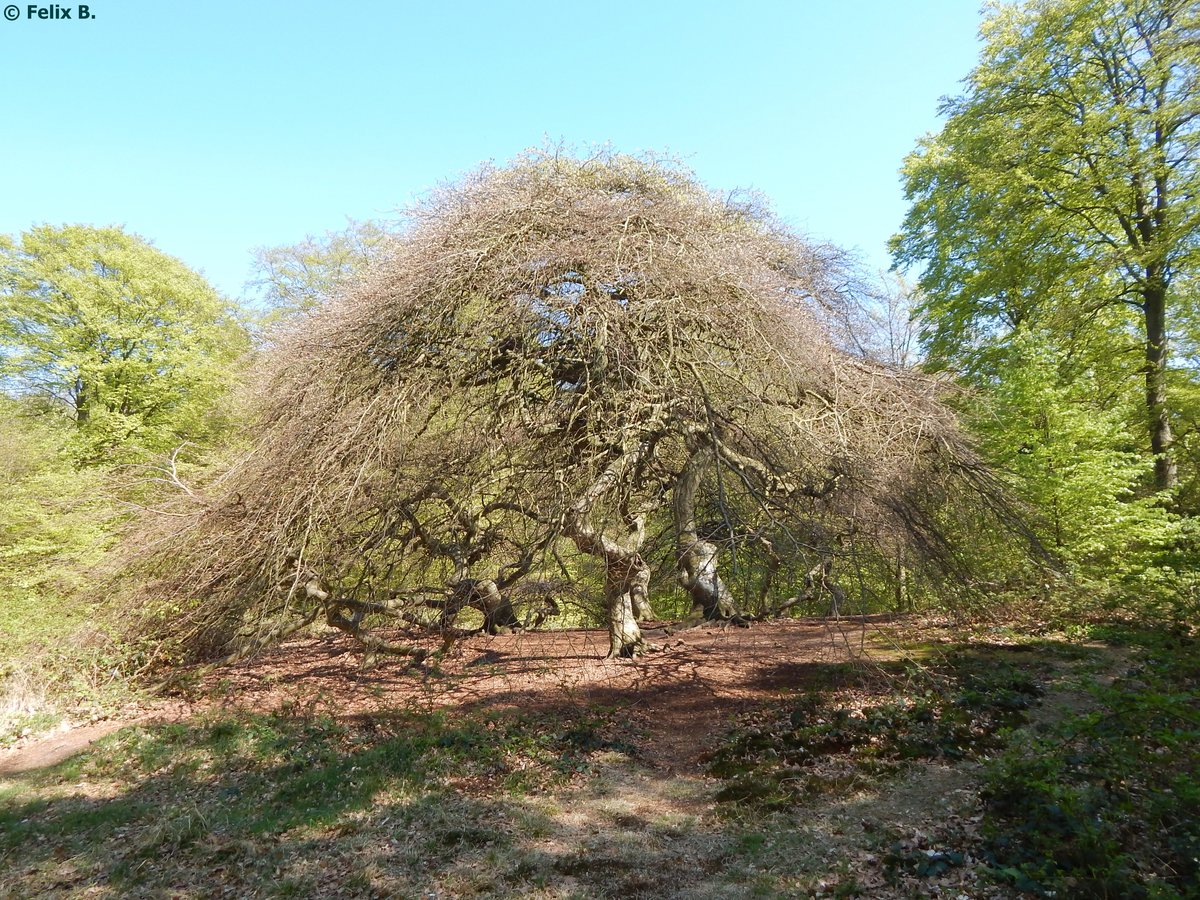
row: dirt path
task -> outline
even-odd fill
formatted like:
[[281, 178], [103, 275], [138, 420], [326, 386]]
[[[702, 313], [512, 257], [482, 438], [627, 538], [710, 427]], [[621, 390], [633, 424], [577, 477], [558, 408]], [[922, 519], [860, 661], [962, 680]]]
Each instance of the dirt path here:
[[0, 780], [56, 765], [84, 750], [94, 742], [128, 725], [150, 722], [178, 721], [192, 714], [195, 709], [192, 704], [177, 700], [167, 700], [159, 702], [131, 707], [110, 718], [83, 723], [67, 723], [46, 734], [34, 735], [13, 747], [0, 751]]
[[125, 720], [108, 720], [100, 722], [61, 730], [47, 737], [41, 737], [26, 745], [0, 754], [0, 780], [29, 771], [56, 765], [84, 749], [92, 743], [128, 724]]

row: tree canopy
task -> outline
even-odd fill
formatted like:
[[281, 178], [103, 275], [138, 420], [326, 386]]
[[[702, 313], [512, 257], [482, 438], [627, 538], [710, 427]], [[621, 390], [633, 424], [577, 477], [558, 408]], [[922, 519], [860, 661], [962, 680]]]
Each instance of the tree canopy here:
[[0, 372], [10, 392], [39, 401], [42, 408], [68, 417], [77, 426], [71, 450], [81, 462], [111, 461], [133, 452], [161, 453], [207, 429], [206, 418], [216, 398], [231, 384], [231, 363], [248, 348], [247, 336], [230, 305], [202, 278], [179, 261], [122, 229], [72, 225], [63, 227], [39, 226], [0, 247]]
[[[438, 608], [442, 628], [466, 605], [484, 610], [488, 627], [511, 627], [523, 584], [578, 580], [591, 570], [604, 599], [613, 655], [634, 655], [644, 646], [637, 620], [651, 614], [651, 581], [664, 571], [686, 589], [697, 617], [738, 618], [737, 603], [717, 568], [722, 550], [805, 558], [820, 568], [847, 542], [889, 554], [908, 543], [933, 556], [945, 548], [934, 508], [956, 484], [987, 491], [985, 477], [931, 381], [843, 353], [831, 341], [819, 315], [844, 284], [834, 253], [790, 234], [761, 207], [705, 191], [687, 172], [652, 159], [605, 156], [582, 161], [537, 153], [503, 169], [487, 168], [436, 193], [412, 212], [408, 230], [354, 287], [300, 323], [264, 361], [252, 453], [182, 519], [172, 516], [157, 591], [194, 600], [171, 630], [196, 652], [229, 652], [301, 627], [319, 616], [359, 637], [371, 615], [418, 625], [421, 609]], [[405, 650], [372, 638], [374, 649]]]
[[312, 311], [355, 280], [363, 277], [372, 258], [381, 251], [387, 236], [387, 230], [377, 222], [351, 220], [344, 230], [310, 237], [291, 245], [258, 248], [254, 253], [253, 276], [248, 286], [257, 290], [270, 311], [268, 320], [281, 321], [297, 313]]

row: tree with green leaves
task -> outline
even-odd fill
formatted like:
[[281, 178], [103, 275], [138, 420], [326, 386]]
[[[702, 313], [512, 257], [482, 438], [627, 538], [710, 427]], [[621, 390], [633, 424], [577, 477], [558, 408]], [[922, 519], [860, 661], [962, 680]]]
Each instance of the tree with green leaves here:
[[1191, 0], [1029, 0], [1016, 4], [993, 5], [983, 26], [984, 52], [962, 95], [943, 104], [947, 122], [940, 133], [926, 138], [905, 163], [904, 176], [910, 210], [893, 246], [898, 266], [921, 268], [925, 346], [933, 362], [989, 378], [987, 351], [1024, 327], [1035, 326], [1060, 336], [1061, 347], [1102, 344], [1109, 358], [1124, 358], [1135, 348], [1140, 363], [1128, 369], [1141, 381], [1145, 441], [1155, 460], [1154, 486], [1163, 491], [1176, 485], [1169, 343], [1185, 323], [1194, 320], [1195, 283], [1200, 266], [1200, 8]]
[[1154, 464], [1141, 452], [1120, 406], [1108, 408], [1094, 399], [1103, 392], [1108, 373], [1096, 366], [1077, 368], [1049, 335], [1022, 328], [1004, 349], [1004, 376], [991, 387], [986, 402], [974, 404], [969, 419], [987, 457], [1006, 474], [1015, 493], [1037, 511], [1039, 536], [1072, 576], [1096, 593], [1107, 583], [1137, 581], [1177, 535], [1178, 518], [1140, 489]]
[[233, 308], [201, 276], [141, 238], [118, 227], [42, 225], [0, 245], [0, 373], [8, 393], [37, 401], [43, 410], [68, 417], [76, 426], [69, 450], [80, 463], [118, 462], [143, 452], [160, 453], [209, 431], [214, 403], [232, 382], [234, 361], [248, 348], [248, 337]]
[[114, 508], [102, 489], [103, 474], [95, 469], [78, 470], [62, 450], [69, 437], [69, 427], [31, 414], [25, 405], [0, 394], [0, 682], [7, 662], [17, 657], [31, 642], [61, 636], [63, 629], [84, 619], [94, 611], [95, 594], [82, 589], [93, 581], [83, 574], [99, 562], [111, 539]]
[[344, 230], [327, 232], [320, 236], [310, 236], [295, 244], [272, 247], [260, 247], [254, 253], [253, 276], [247, 287], [257, 290], [262, 300], [269, 309], [268, 322], [285, 320], [296, 313], [310, 312], [364, 276], [372, 260], [382, 252], [388, 233], [378, 222], [351, 220]]

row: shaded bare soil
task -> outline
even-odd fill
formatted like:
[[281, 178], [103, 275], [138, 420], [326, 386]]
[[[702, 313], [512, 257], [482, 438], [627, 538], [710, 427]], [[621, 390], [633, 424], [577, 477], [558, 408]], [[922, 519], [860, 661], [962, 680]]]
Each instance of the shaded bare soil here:
[[695, 770], [700, 757], [739, 712], [803, 687], [813, 667], [863, 653], [863, 641], [874, 626], [857, 623], [833, 625], [783, 621], [756, 624], [749, 628], [727, 627], [700, 628], [670, 633], [670, 628], [647, 629], [658, 650], [636, 660], [606, 660], [607, 638], [603, 631], [578, 629], [473, 637], [454, 646], [436, 665], [414, 666], [401, 659], [386, 658], [365, 669], [358, 651], [341, 637], [294, 640], [255, 660], [209, 672], [193, 690], [205, 703], [264, 711], [291, 710], [345, 717], [370, 717], [384, 711], [483, 710], [513, 709], [537, 714], [605, 707], [627, 722], [630, 740], [644, 749], [644, 762], [667, 772]]
[[458, 642], [435, 664], [416, 666], [403, 659], [384, 657], [367, 668], [356, 645], [339, 635], [294, 639], [252, 660], [183, 675], [181, 698], [37, 738], [0, 754], [0, 777], [53, 765], [124, 725], [148, 721], [174, 721], [211, 708], [330, 715], [340, 719], [369, 718], [383, 713], [515, 709], [536, 714], [604, 707], [625, 718], [630, 742], [642, 746], [644, 763], [664, 772], [695, 771], [701, 756], [739, 713], [801, 687], [817, 666], [861, 655], [876, 626], [851, 620], [821, 624], [791, 620], [756, 624], [749, 628], [712, 627], [673, 632], [665, 627], [646, 629], [656, 651], [635, 660], [606, 660], [607, 638], [603, 630], [577, 629], [477, 636]]

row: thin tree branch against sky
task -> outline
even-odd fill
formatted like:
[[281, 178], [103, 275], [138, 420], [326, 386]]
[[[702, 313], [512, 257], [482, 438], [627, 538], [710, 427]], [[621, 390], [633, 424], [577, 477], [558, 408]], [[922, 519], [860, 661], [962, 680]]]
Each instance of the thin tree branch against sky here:
[[0, 73], [4, 74], [6, 139], [0, 145], [0, 233], [16, 234], [39, 222], [122, 224], [204, 272], [225, 293], [240, 294], [256, 246], [289, 243], [357, 220], [385, 216], [428, 188], [487, 159], [506, 161], [528, 146], [561, 142], [581, 148], [608, 142], [619, 151], [657, 150], [677, 154], [714, 189], [753, 188], [768, 196], [786, 222], [818, 239], [858, 249], [869, 266], [886, 266], [885, 242], [905, 214], [897, 169], [918, 136], [937, 127], [938, 97], [954, 93], [976, 59], [979, 13], [973, 0], [869, 0], [850, 6], [813, 2], [660, 2], [258, 3], [209, 2], [179, 5], [127, 0], [95, 0], [90, 21], [28, 20], [23, 2], [17, 21], [0, 21]]

